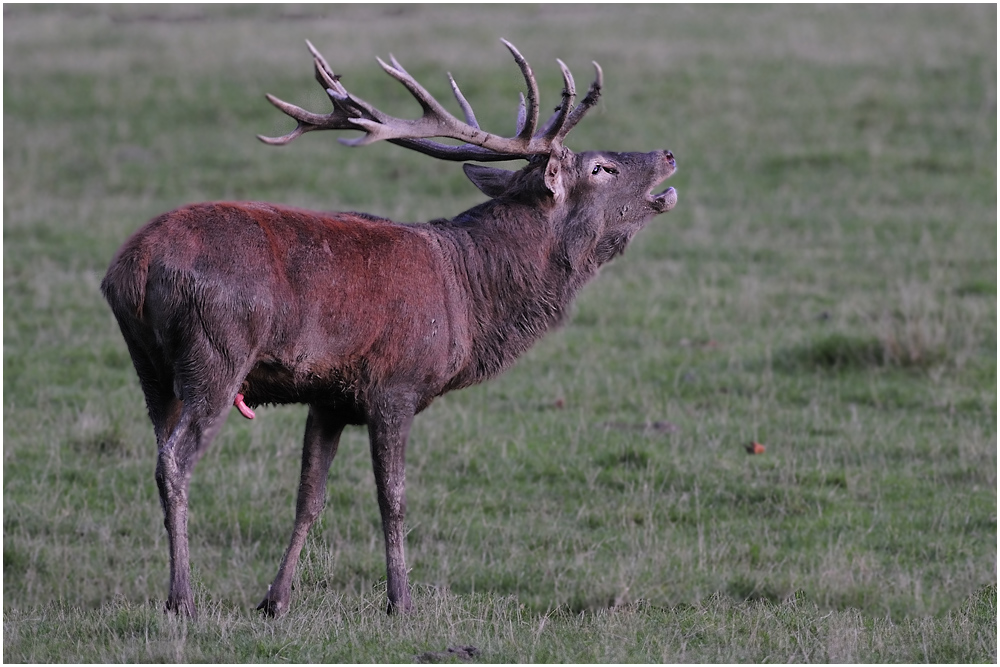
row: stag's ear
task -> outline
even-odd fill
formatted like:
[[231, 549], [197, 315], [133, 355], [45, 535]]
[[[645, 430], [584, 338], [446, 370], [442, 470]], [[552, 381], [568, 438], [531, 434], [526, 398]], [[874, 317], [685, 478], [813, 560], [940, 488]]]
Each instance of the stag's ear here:
[[548, 159], [545, 170], [544, 181], [546, 188], [551, 192], [556, 203], [561, 203], [566, 200], [569, 164], [573, 154], [566, 148], [561, 146], [554, 149]]
[[469, 179], [478, 189], [491, 198], [496, 198], [508, 189], [511, 180], [516, 172], [485, 166], [467, 163], [462, 165], [465, 173]]

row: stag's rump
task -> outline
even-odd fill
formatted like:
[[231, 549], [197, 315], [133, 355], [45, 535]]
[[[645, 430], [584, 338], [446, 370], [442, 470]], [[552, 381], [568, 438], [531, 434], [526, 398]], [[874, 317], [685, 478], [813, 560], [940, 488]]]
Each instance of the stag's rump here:
[[361, 214], [316, 212], [268, 204], [225, 202], [189, 205], [159, 216], [135, 233], [117, 253], [101, 286], [132, 352], [141, 351], [184, 394], [183, 387], [192, 384], [227, 385], [240, 380], [247, 404], [302, 402], [363, 403], [366, 387], [400, 385], [419, 387], [416, 403], [425, 404], [438, 394], [457, 364], [453, 342], [453, 307], [440, 257], [424, 230]]

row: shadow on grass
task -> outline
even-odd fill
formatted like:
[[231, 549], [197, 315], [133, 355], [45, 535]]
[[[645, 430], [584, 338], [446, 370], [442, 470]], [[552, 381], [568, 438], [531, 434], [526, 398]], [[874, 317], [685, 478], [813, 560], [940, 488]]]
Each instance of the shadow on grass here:
[[881, 368], [905, 368], [916, 369], [930, 367], [945, 360], [945, 352], [940, 346], [903, 344], [895, 336], [861, 336], [833, 333], [796, 347], [778, 353], [774, 360], [774, 369], [790, 372], [812, 369], [820, 369], [836, 371], [848, 371]]
[[766, 601], [775, 604], [779, 604], [802, 594], [798, 591], [789, 590], [772, 582], [762, 581], [750, 576], [740, 574], [732, 578], [727, 584], [726, 593], [735, 600], [742, 602]]
[[789, 371], [800, 370], [804, 368], [818, 368], [834, 370], [852, 370], [886, 366], [888, 361], [881, 342], [875, 337], [850, 336], [838, 333], [834, 333], [780, 353], [775, 360], [776, 367]]

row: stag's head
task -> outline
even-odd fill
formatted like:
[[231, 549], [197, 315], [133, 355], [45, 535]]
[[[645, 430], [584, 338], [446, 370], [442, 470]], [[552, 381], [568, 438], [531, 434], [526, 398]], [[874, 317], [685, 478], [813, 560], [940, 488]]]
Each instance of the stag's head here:
[[642, 153], [586, 152], [577, 154], [564, 147], [516, 172], [470, 164], [463, 166], [467, 176], [485, 194], [496, 199], [512, 198], [546, 211], [546, 217], [563, 230], [562, 237], [573, 243], [575, 251], [569, 253], [571, 263], [591, 262], [599, 266], [623, 251], [630, 239], [655, 215], [671, 210], [677, 202], [676, 191], [672, 187], [654, 195], [653, 190], [676, 170], [673, 154], [665, 150]]
[[[279, 138], [258, 137], [267, 144], [282, 145], [311, 130], [363, 130], [363, 136], [339, 141], [357, 147], [383, 139], [439, 159], [468, 162], [488, 162], [527, 159], [529, 165], [516, 172], [468, 163], [463, 166], [468, 177], [485, 194], [494, 199], [518, 200], [545, 212], [554, 223], [573, 230], [571, 236], [579, 249], [576, 259], [601, 265], [622, 251], [631, 237], [653, 216], [674, 208], [678, 197], [672, 187], [654, 195], [653, 190], [676, 170], [676, 161], [669, 150], [645, 153], [573, 152], [563, 144], [567, 134], [599, 100], [603, 83], [603, 71], [595, 61], [595, 78], [583, 100], [575, 105], [575, 83], [569, 68], [559, 59], [564, 82], [561, 102], [551, 117], [539, 127], [539, 89], [529, 64], [512, 44], [502, 39], [521, 71], [528, 91], [521, 96], [515, 137], [503, 137], [481, 130], [472, 108], [449, 73], [452, 89], [466, 120], [454, 117], [390, 56], [391, 64], [378, 60], [385, 71], [404, 85], [423, 108], [423, 115], [415, 120], [392, 117], [347, 91], [321, 54], [307, 41], [314, 60], [316, 79], [323, 86], [335, 109], [329, 114], [315, 114], [269, 95], [267, 100], [297, 121], [295, 130]], [[465, 142], [460, 145], [443, 144], [431, 138], [449, 138]]]

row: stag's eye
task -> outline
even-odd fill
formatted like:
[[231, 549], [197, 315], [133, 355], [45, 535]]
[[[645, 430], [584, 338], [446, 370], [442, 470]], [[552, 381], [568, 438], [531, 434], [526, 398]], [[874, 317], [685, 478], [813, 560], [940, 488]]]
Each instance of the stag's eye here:
[[611, 174], [616, 175], [620, 172], [619, 171], [618, 169], [613, 167], [603, 166], [603, 170], [607, 173]]
[[619, 173], [618, 169], [613, 167], [597, 164], [596, 163], [592, 171], [592, 175], [598, 175], [602, 169], [605, 172], [613, 175], [617, 175]]

